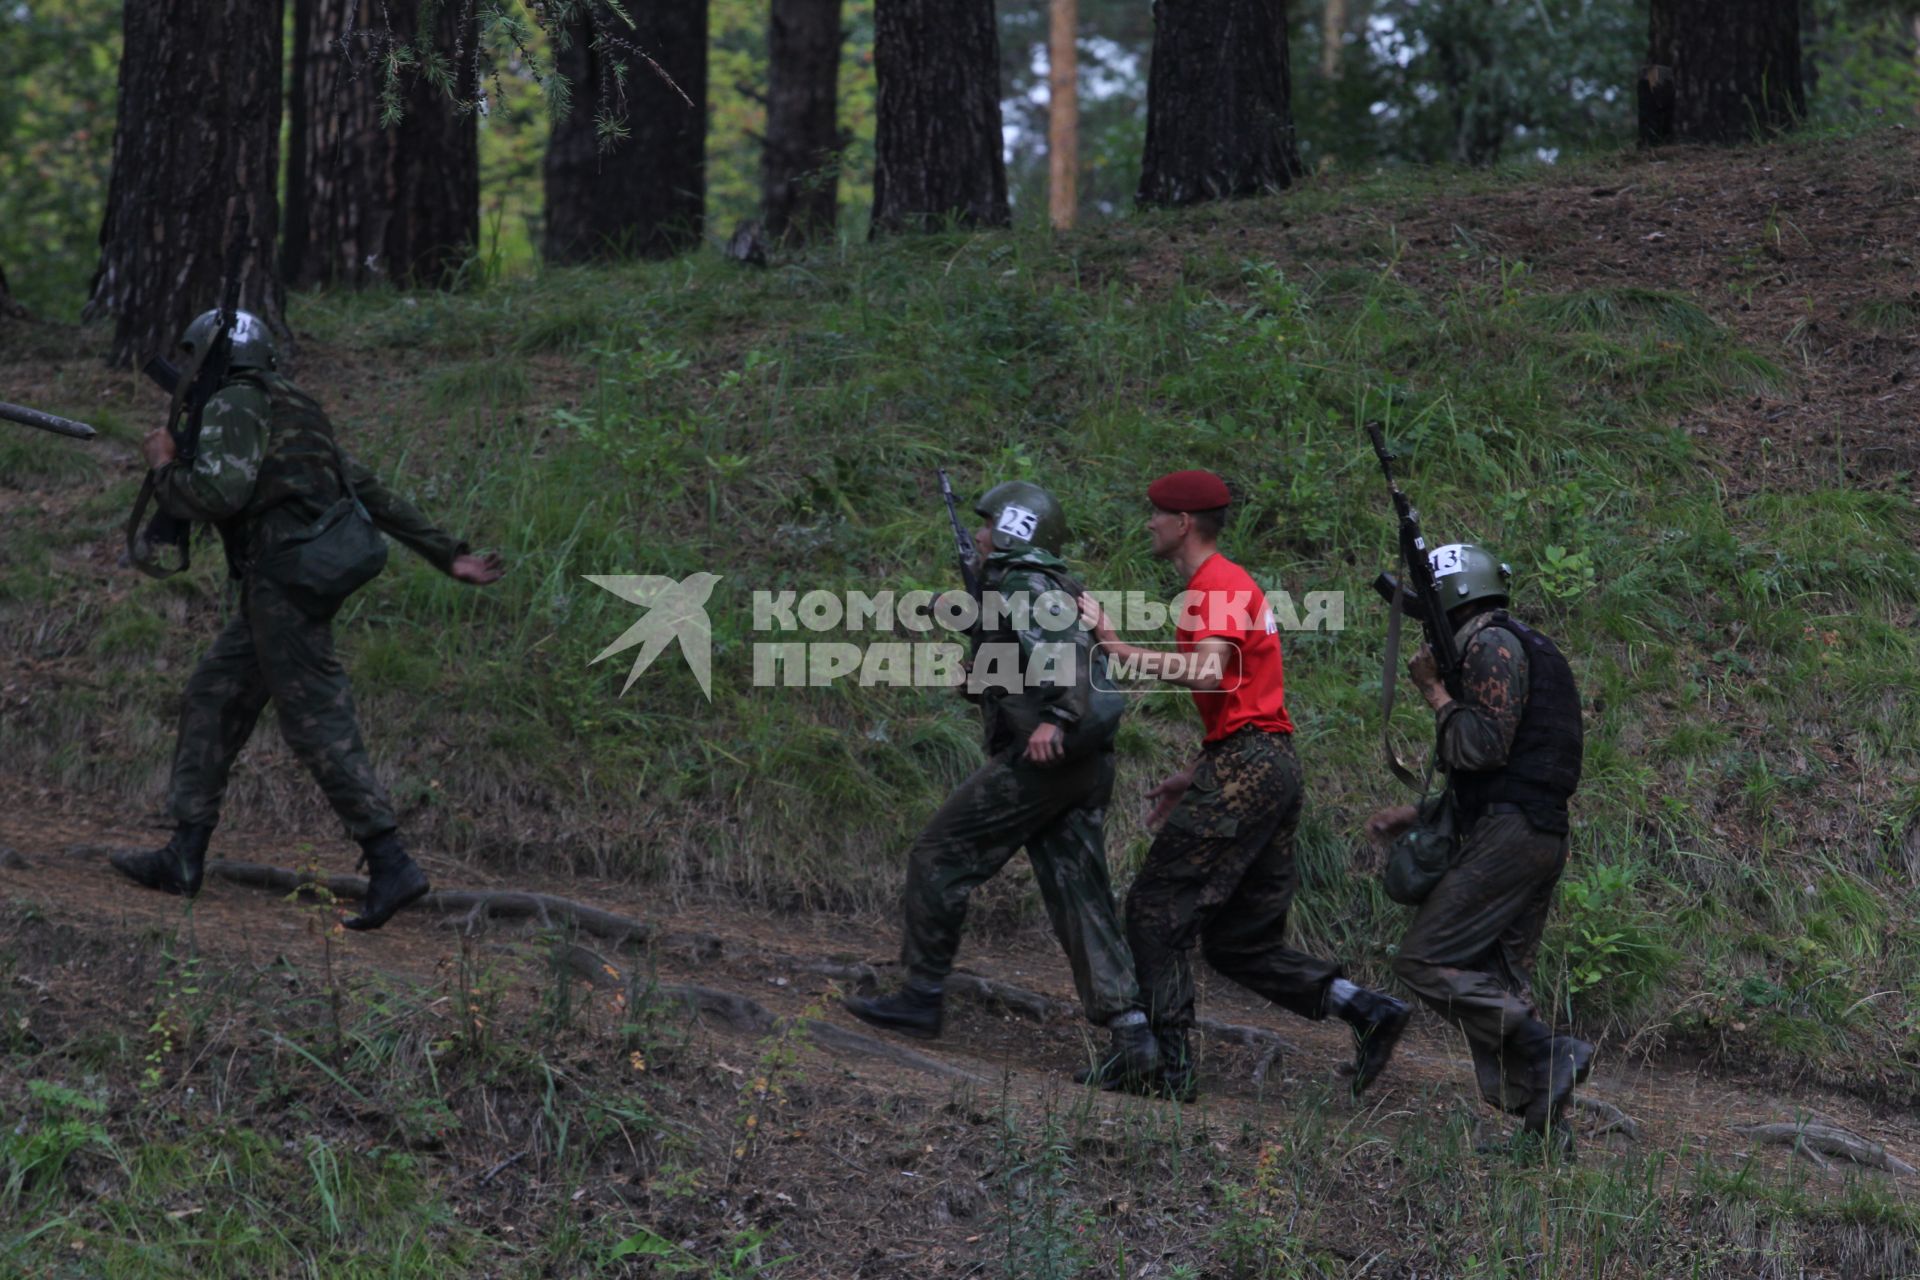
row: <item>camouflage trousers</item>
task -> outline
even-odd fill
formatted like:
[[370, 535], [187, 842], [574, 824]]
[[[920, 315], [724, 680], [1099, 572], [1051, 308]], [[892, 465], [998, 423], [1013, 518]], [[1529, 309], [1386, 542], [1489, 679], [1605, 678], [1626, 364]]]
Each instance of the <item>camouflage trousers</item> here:
[[1429, 1006], [1464, 1032], [1474, 1058], [1477, 1082], [1486, 1100], [1508, 1111], [1523, 1111], [1536, 1086], [1525, 1065], [1550, 1031], [1535, 1007], [1529, 970], [1539, 946], [1551, 901], [1568, 857], [1568, 836], [1537, 831], [1521, 813], [1493, 812], [1482, 815], [1468, 831], [1458, 857], [1421, 906], [1393, 961], [1396, 975]]
[[1022, 846], [1026, 849], [1054, 932], [1068, 957], [1086, 1018], [1097, 1025], [1141, 1006], [1133, 965], [1113, 901], [1104, 846], [1105, 811], [1112, 790], [1114, 767], [1111, 753], [1099, 752], [1048, 767], [1026, 762], [1017, 746], [995, 754], [952, 793], [917, 839], [910, 853], [903, 907], [905, 922], [901, 962], [913, 979], [926, 984], [940, 984], [953, 969], [970, 892], [999, 871]]
[[242, 590], [238, 608], [187, 681], [171, 773], [170, 809], [177, 824], [216, 825], [232, 767], [269, 700], [276, 704], [279, 732], [320, 786], [352, 837], [362, 839], [395, 829], [397, 823], [386, 794], [375, 775], [358, 727], [346, 672], [334, 652], [330, 620], [308, 617], [272, 583], [250, 576]]
[[1298, 886], [1293, 843], [1303, 804], [1303, 776], [1288, 735], [1248, 728], [1206, 746], [1189, 790], [1167, 818], [1129, 892], [1126, 907], [1127, 934], [1155, 1030], [1190, 1028], [1194, 1019], [1194, 989], [1190, 953], [1197, 940], [1208, 964], [1225, 976], [1294, 1013], [1315, 1021], [1325, 1016], [1325, 992], [1341, 968], [1284, 945], [1285, 920]]

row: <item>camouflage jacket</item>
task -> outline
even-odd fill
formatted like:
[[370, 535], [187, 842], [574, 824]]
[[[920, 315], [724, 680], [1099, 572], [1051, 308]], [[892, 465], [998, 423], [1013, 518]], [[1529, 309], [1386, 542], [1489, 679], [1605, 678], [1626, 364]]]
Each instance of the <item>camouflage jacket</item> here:
[[388, 488], [372, 472], [333, 445], [332, 427], [317, 403], [276, 372], [249, 369], [238, 372], [215, 393], [204, 410], [198, 451], [190, 463], [175, 461], [156, 472], [156, 496], [161, 507], [176, 518], [213, 524], [220, 531], [232, 575], [239, 579], [275, 543], [312, 522], [345, 493], [339, 470], [344, 464], [359, 499], [376, 526], [445, 572], [469, 547], [432, 524], [415, 506]]
[[1077, 586], [1063, 560], [1035, 547], [993, 552], [986, 563], [983, 582], [983, 618], [969, 691], [982, 702], [988, 750], [993, 752], [1025, 739], [1039, 724], [1051, 721], [1067, 731], [1069, 751], [1110, 749], [1118, 725], [1122, 696], [1105, 676], [1104, 658], [1095, 652], [1096, 637], [1081, 624], [1074, 596]]
[[1497, 769], [1506, 764], [1526, 705], [1528, 689], [1528, 659], [1525, 649], [1513, 632], [1494, 623], [1498, 612], [1480, 612], [1456, 632], [1456, 645], [1461, 653], [1460, 694], [1438, 716], [1439, 763], [1449, 771], [1481, 771]]

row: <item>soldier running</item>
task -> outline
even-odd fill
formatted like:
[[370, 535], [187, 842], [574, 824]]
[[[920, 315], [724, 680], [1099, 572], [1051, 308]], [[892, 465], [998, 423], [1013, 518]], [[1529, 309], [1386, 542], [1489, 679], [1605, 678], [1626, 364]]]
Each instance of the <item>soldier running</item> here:
[[[1285, 946], [1283, 927], [1298, 884], [1293, 843], [1303, 804], [1303, 783], [1284, 700], [1281, 648], [1272, 614], [1255, 580], [1216, 548], [1232, 500], [1224, 480], [1209, 471], [1181, 471], [1157, 478], [1146, 492], [1153, 511], [1147, 523], [1155, 557], [1170, 561], [1188, 578], [1172, 652], [1125, 645], [1091, 596], [1080, 601], [1104, 648], [1136, 673], [1188, 687], [1201, 717], [1204, 743], [1195, 763], [1151, 789], [1149, 825], [1161, 826], [1126, 900], [1126, 928], [1160, 1052], [1159, 1091], [1186, 1102], [1197, 1095], [1188, 1034], [1194, 1020], [1194, 990], [1189, 953], [1197, 940], [1210, 966], [1256, 993], [1311, 1021], [1335, 1014], [1351, 1026], [1357, 1043], [1350, 1085], [1357, 1096], [1385, 1067], [1411, 1012], [1404, 1002], [1345, 980], [1339, 966]], [[1130, 1087], [1130, 1081], [1112, 1075], [1098, 1081], [1107, 1087]]]
[[973, 535], [983, 570], [982, 622], [968, 690], [983, 706], [988, 760], [955, 789], [914, 843], [908, 860], [902, 952], [906, 983], [890, 995], [846, 1000], [847, 1010], [870, 1024], [929, 1039], [941, 1030], [944, 984], [954, 964], [969, 895], [1025, 847], [1052, 926], [1070, 962], [1086, 1018], [1110, 1031], [1110, 1047], [1097, 1066], [1102, 1074], [1143, 1081], [1153, 1077], [1158, 1059], [1111, 891], [1104, 842], [1104, 822], [1114, 777], [1113, 745], [1124, 700], [1095, 668], [1101, 664], [1073, 601], [1077, 587], [1058, 555], [1067, 533], [1064, 515], [1052, 495], [1036, 484], [1014, 481], [992, 488], [974, 507], [987, 520]]
[[[1429, 561], [1461, 655], [1460, 696], [1455, 699], [1439, 678], [1431, 649], [1424, 646], [1409, 661], [1409, 674], [1436, 713], [1438, 761], [1453, 791], [1462, 843], [1450, 867], [1422, 904], [1393, 961], [1396, 976], [1468, 1037], [1480, 1090], [1491, 1104], [1524, 1117], [1523, 1131], [1571, 1151], [1571, 1135], [1562, 1118], [1575, 1086], [1587, 1077], [1595, 1049], [1589, 1042], [1553, 1033], [1536, 1010], [1529, 972], [1569, 850], [1569, 802], [1581, 778], [1583, 743], [1580, 696], [1570, 667], [1551, 639], [1506, 614], [1511, 571], [1478, 545], [1450, 544], [1430, 552]], [[1387, 842], [1414, 823], [1416, 810], [1409, 804], [1381, 811], [1368, 820], [1367, 832], [1378, 844]]]
[[[397, 831], [398, 822], [364, 747], [344, 669], [334, 651], [330, 620], [344, 598], [318, 597], [278, 580], [267, 563], [351, 492], [375, 525], [460, 582], [493, 584], [505, 571], [497, 554], [475, 555], [336, 447], [331, 425], [318, 404], [275, 371], [276, 351], [266, 326], [254, 315], [239, 311], [231, 330], [230, 376], [206, 404], [197, 453], [189, 463], [178, 462], [170, 434], [156, 429], [143, 442], [160, 507], [178, 519], [211, 523], [220, 532], [239, 606], [187, 682], [171, 773], [170, 808], [176, 831], [160, 850], [113, 856], [113, 866], [140, 884], [191, 898], [201, 889], [205, 857], [233, 765], [269, 700], [276, 704], [280, 733], [315, 779], [363, 853], [370, 884], [360, 913], [344, 922], [353, 929], [374, 929], [429, 890], [427, 875], [410, 857]], [[180, 344], [190, 358], [216, 337], [221, 313], [208, 310], [188, 325]]]

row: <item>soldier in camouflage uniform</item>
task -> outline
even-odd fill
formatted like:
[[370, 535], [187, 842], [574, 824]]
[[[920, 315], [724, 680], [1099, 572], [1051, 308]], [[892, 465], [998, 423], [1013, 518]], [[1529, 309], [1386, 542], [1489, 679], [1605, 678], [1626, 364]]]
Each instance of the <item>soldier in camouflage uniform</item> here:
[[[1366, 1088], [1385, 1067], [1411, 1012], [1405, 1002], [1347, 981], [1339, 965], [1286, 946], [1284, 925], [1299, 884], [1293, 844], [1303, 805], [1303, 778], [1285, 705], [1278, 629], [1260, 588], [1247, 572], [1218, 552], [1217, 539], [1228, 512], [1231, 494], [1222, 478], [1207, 471], [1180, 471], [1158, 478], [1148, 489], [1153, 554], [1174, 564], [1187, 578], [1174, 652], [1122, 643], [1098, 604], [1089, 597], [1081, 602], [1105, 650], [1140, 674], [1188, 687], [1202, 719], [1203, 743], [1196, 762], [1151, 790], [1149, 825], [1163, 823], [1126, 898], [1126, 927], [1159, 1045], [1161, 1068], [1155, 1089], [1185, 1102], [1198, 1094], [1188, 1037], [1195, 1015], [1190, 953], [1197, 942], [1212, 968], [1288, 1011], [1313, 1021], [1335, 1015], [1351, 1027], [1356, 1054], [1347, 1069], [1355, 1095]], [[1109, 1087], [1133, 1087], [1130, 1081], [1102, 1080]]]
[[[345, 922], [355, 929], [374, 929], [429, 888], [425, 874], [409, 856], [397, 832], [397, 820], [364, 748], [344, 668], [334, 653], [330, 621], [341, 599], [317, 599], [285, 585], [262, 566], [270, 554], [343, 497], [342, 467], [372, 523], [457, 580], [481, 586], [496, 581], [504, 570], [497, 555], [475, 556], [336, 446], [329, 421], [316, 403], [274, 370], [275, 352], [267, 329], [256, 317], [241, 311], [233, 325], [230, 376], [206, 404], [196, 456], [189, 462], [176, 461], [171, 437], [163, 429], [148, 435], [144, 448], [161, 508], [180, 520], [208, 522], [219, 530], [239, 606], [188, 681], [171, 772], [170, 809], [177, 828], [166, 846], [148, 853], [115, 855], [114, 866], [142, 885], [191, 897], [201, 888], [206, 850], [233, 764], [269, 700], [275, 703], [281, 734], [318, 783], [364, 854], [370, 885], [361, 913]], [[209, 311], [189, 325], [181, 344], [190, 357], [216, 336], [219, 313]]]
[[[1511, 572], [1480, 547], [1454, 543], [1429, 553], [1437, 585], [1447, 603], [1461, 665], [1457, 699], [1438, 678], [1432, 650], [1423, 647], [1409, 662], [1410, 675], [1437, 714], [1437, 757], [1453, 791], [1462, 843], [1452, 865], [1421, 906], [1396, 955], [1395, 975], [1468, 1037], [1480, 1090], [1491, 1104], [1524, 1116], [1524, 1130], [1570, 1149], [1570, 1135], [1561, 1119], [1575, 1085], [1587, 1078], [1594, 1046], [1571, 1036], [1556, 1036], [1538, 1013], [1528, 975], [1568, 853], [1568, 802], [1579, 784], [1583, 741], [1580, 699], [1570, 667], [1551, 640], [1505, 613]], [[1367, 825], [1377, 843], [1392, 839], [1414, 822], [1412, 805], [1378, 812]]]
[[1031, 861], [1052, 927], [1068, 956], [1086, 1018], [1112, 1032], [1101, 1071], [1147, 1080], [1158, 1062], [1111, 892], [1104, 843], [1104, 818], [1114, 779], [1113, 747], [1122, 699], [1100, 675], [1103, 665], [1073, 603], [1077, 587], [1057, 553], [1065, 537], [1065, 520], [1051, 494], [1037, 485], [1011, 481], [987, 492], [975, 508], [987, 521], [974, 536], [984, 567], [981, 620], [968, 687], [984, 712], [987, 761], [956, 789], [915, 842], [908, 861], [902, 964], [908, 979], [894, 994], [846, 1001], [849, 1012], [872, 1024], [928, 1039], [939, 1034], [945, 981], [954, 964], [969, 895], [1024, 846]]

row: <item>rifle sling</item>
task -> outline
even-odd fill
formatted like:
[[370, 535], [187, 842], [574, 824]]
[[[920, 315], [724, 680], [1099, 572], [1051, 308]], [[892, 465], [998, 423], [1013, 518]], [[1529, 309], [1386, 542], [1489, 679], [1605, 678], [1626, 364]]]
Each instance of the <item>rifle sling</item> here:
[[1382, 719], [1383, 749], [1389, 769], [1402, 782], [1425, 795], [1432, 778], [1431, 762], [1424, 780], [1417, 777], [1399, 758], [1391, 740], [1391, 717], [1395, 698], [1405, 587], [1403, 582], [1397, 583], [1389, 619], [1385, 660], [1382, 679]]
[[[128, 561], [148, 576], [165, 579], [190, 567], [191, 532], [181, 544], [180, 565], [170, 568], [148, 560], [138, 549], [141, 525], [147, 508], [157, 488], [154, 469], [149, 468], [128, 520], [124, 540]], [[189, 367], [181, 373], [171, 396], [166, 428], [176, 441], [176, 460], [192, 461], [192, 452], [178, 453], [180, 435], [176, 430], [189, 395], [198, 380], [205, 362], [220, 343], [218, 335], [214, 341], [204, 344]]]

